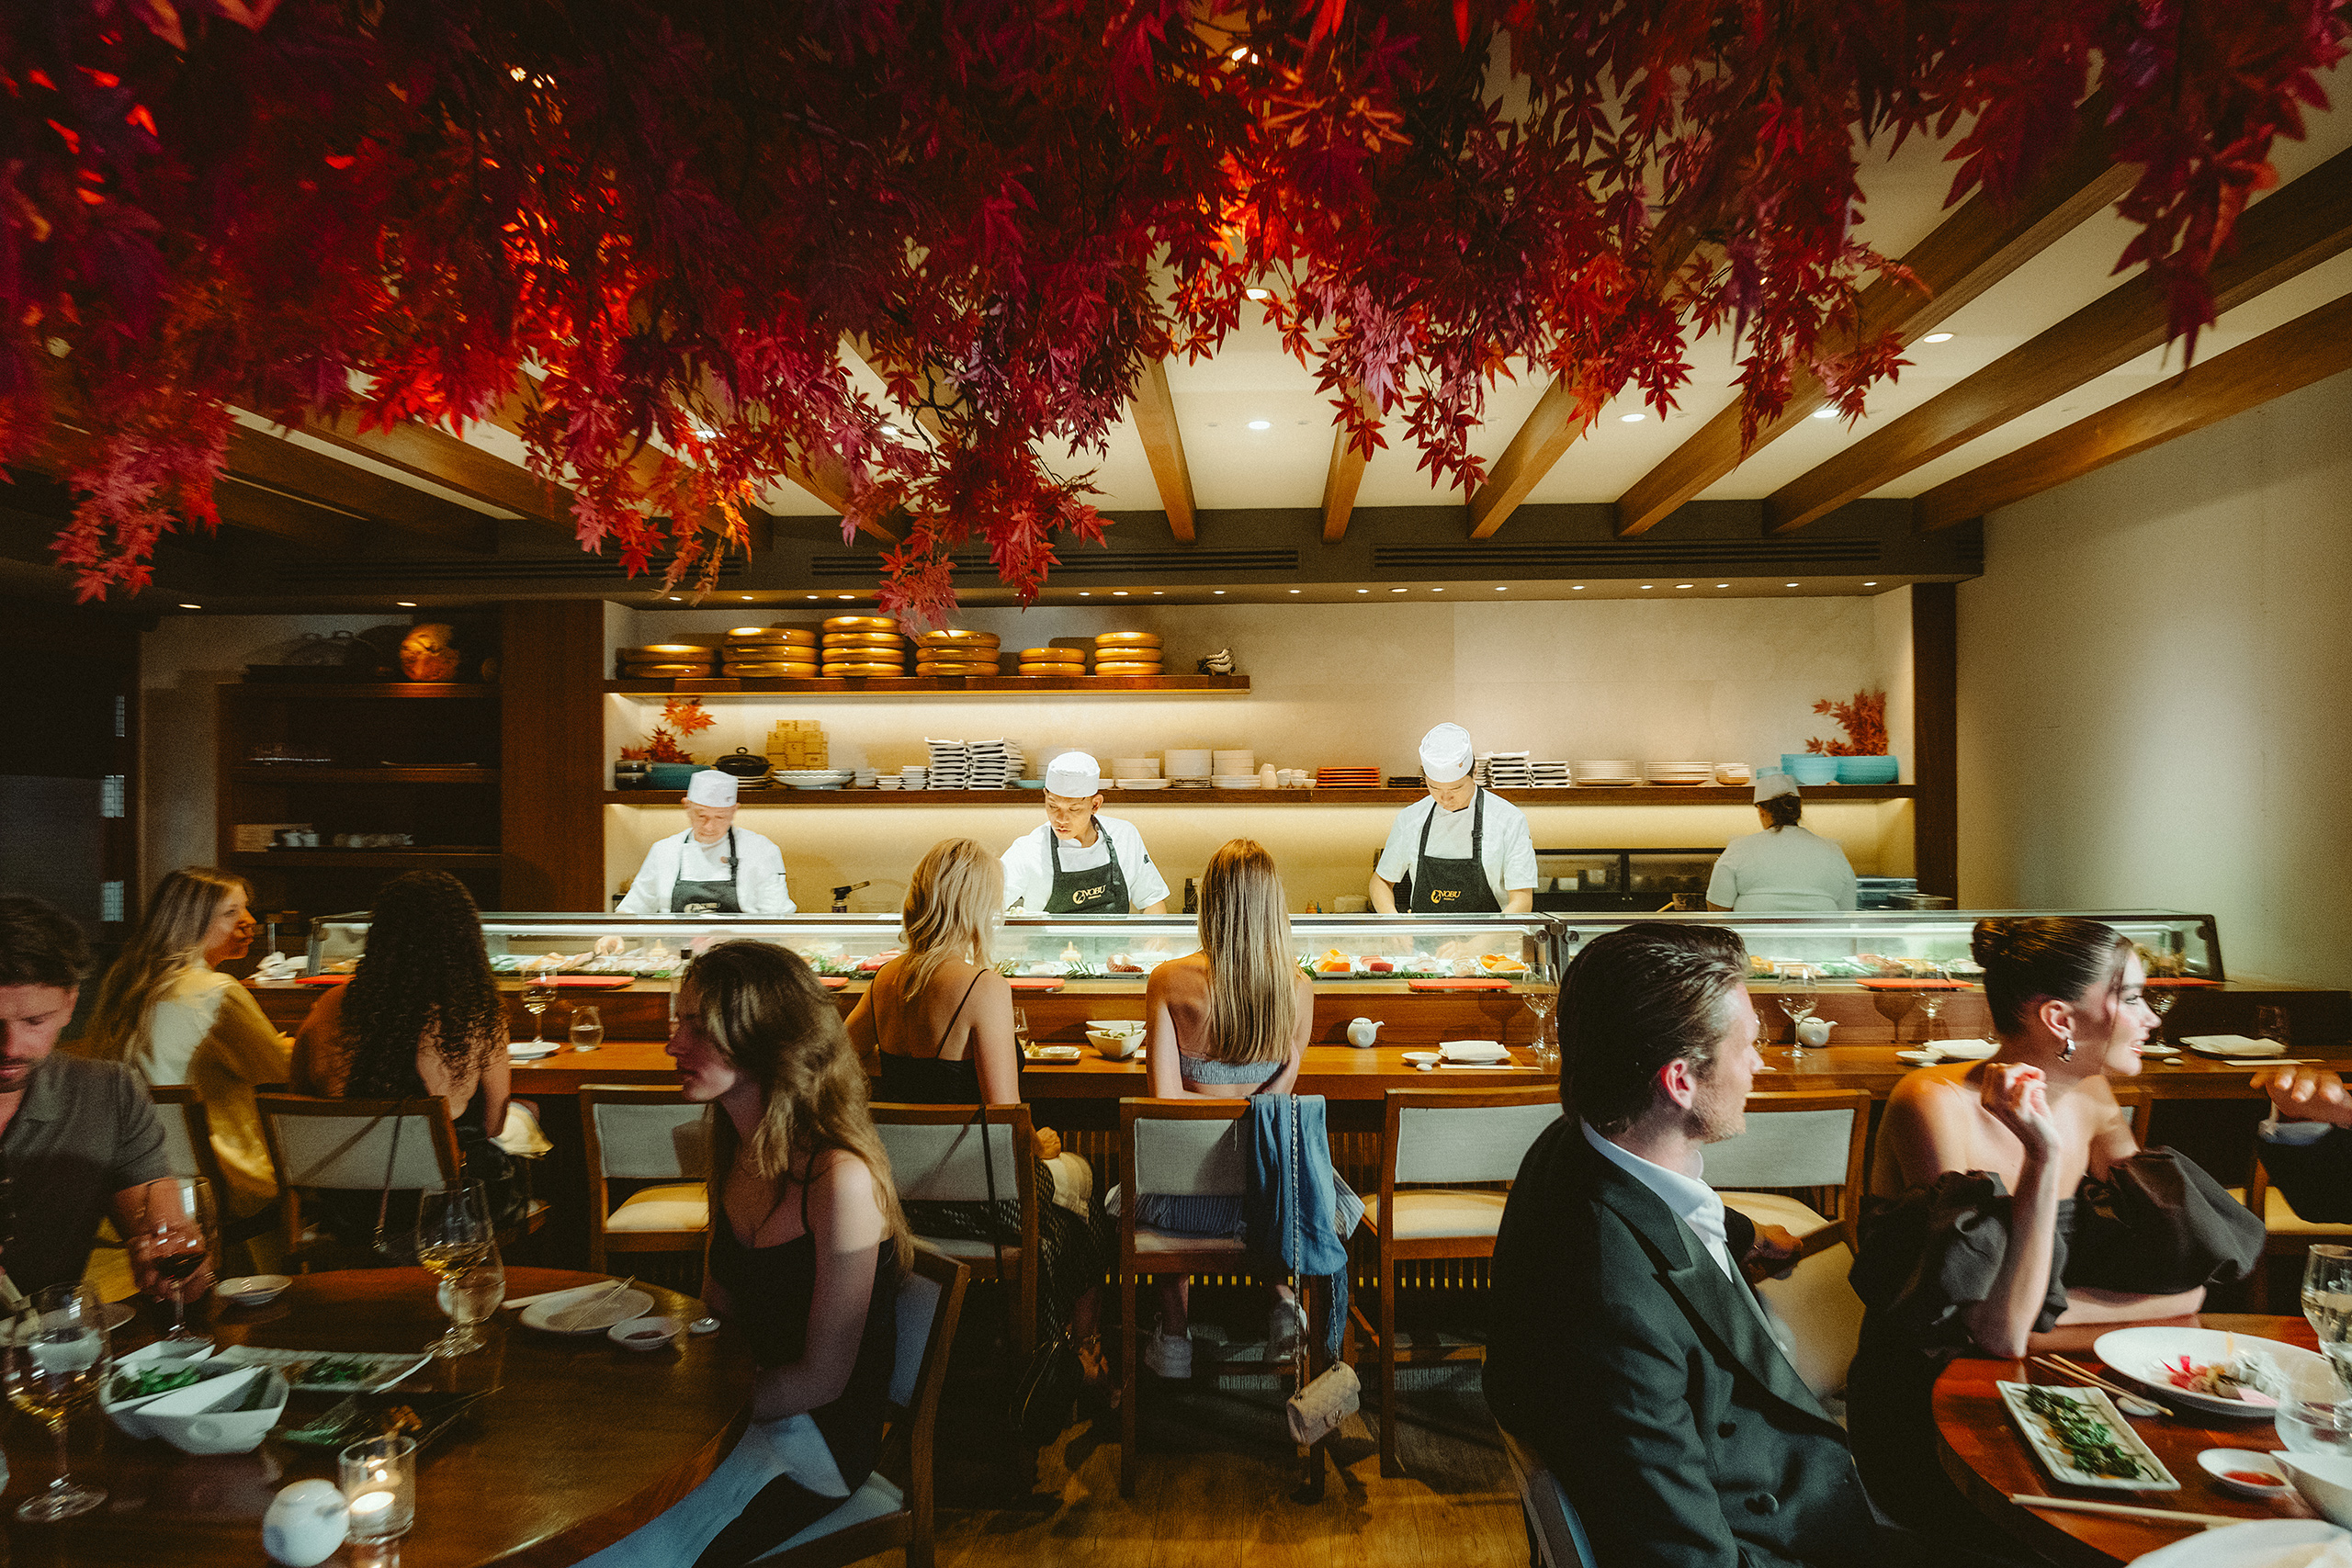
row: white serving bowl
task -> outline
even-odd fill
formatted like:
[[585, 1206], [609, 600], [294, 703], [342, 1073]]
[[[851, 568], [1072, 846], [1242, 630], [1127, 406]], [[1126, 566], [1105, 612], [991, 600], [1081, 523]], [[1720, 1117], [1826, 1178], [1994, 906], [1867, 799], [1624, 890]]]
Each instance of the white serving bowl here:
[[[143, 1439], [159, 1435], [146, 1423], [145, 1411], [155, 1403], [202, 1386], [200, 1382], [116, 1403], [109, 1395], [117, 1377], [161, 1368], [175, 1368], [189, 1364], [185, 1357], [166, 1355], [162, 1345], [150, 1345], [116, 1359], [99, 1396], [101, 1408], [115, 1426], [128, 1437]], [[192, 1363], [206, 1382], [237, 1370], [232, 1362], [201, 1360]]]
[[1105, 1058], [1114, 1060], [1124, 1060], [1133, 1055], [1142, 1043], [1143, 1031], [1138, 1024], [1133, 1031], [1088, 1028], [1087, 1038]]
[[606, 1337], [627, 1349], [647, 1352], [667, 1348], [683, 1330], [683, 1324], [674, 1317], [656, 1315], [635, 1318], [615, 1325], [607, 1330]]
[[237, 1306], [249, 1308], [267, 1305], [291, 1285], [291, 1277], [266, 1274], [221, 1280], [214, 1287], [217, 1295]]
[[2331, 1522], [2352, 1529], [2352, 1457], [2281, 1451], [2270, 1455], [2279, 1469], [2284, 1472], [2304, 1500]]
[[[285, 1410], [289, 1390], [285, 1378], [274, 1368], [259, 1367], [170, 1393], [148, 1404], [141, 1414], [155, 1435], [189, 1454], [246, 1453], [257, 1448]], [[259, 1383], [266, 1385], [257, 1407], [240, 1410]]]

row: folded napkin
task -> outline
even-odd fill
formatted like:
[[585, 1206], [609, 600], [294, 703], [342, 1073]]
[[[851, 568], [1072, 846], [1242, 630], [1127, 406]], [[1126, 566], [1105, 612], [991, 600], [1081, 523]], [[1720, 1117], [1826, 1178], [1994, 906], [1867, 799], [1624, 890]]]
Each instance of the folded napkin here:
[[1921, 1049], [1938, 1054], [1943, 1060], [1963, 1060], [1973, 1061], [1988, 1059], [1997, 1052], [1997, 1042], [1980, 1039], [1947, 1039], [1924, 1043]]
[[2183, 1037], [2183, 1043], [2205, 1054], [2225, 1057], [2257, 1057], [2284, 1055], [2287, 1048], [2283, 1043], [2268, 1039], [2256, 1039], [2235, 1034]]
[[1439, 1049], [1442, 1059], [1453, 1062], [1499, 1062], [1509, 1060], [1510, 1053], [1498, 1042], [1488, 1040], [1459, 1040], [1440, 1042]]

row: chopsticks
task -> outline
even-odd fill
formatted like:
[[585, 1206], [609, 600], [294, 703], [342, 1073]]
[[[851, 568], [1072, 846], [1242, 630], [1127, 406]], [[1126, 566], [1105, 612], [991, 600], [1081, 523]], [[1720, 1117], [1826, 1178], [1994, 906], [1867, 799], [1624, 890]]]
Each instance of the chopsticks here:
[[2008, 1499], [2015, 1505], [2030, 1508], [2086, 1513], [2209, 1528], [2229, 1527], [2248, 1522], [2248, 1517], [2168, 1510], [2013, 1493]]
[[2178, 1413], [2171, 1407], [2140, 1391], [2103, 1379], [2061, 1356], [2052, 1354], [2028, 1358], [2030, 1363], [2109, 1393], [2125, 1400], [2138, 1403], [2165, 1416], [2175, 1416]]

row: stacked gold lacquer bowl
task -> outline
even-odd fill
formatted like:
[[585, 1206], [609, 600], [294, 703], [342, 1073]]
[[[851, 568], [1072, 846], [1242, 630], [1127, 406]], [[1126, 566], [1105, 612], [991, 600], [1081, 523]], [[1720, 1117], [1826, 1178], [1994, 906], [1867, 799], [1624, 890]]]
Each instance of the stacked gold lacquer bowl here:
[[904, 641], [892, 616], [842, 615], [823, 621], [821, 646], [821, 673], [828, 677], [902, 677], [907, 673]]
[[813, 678], [820, 674], [819, 633], [802, 627], [754, 626], [729, 629], [722, 651], [723, 673], [731, 678]]
[[922, 676], [962, 677], [978, 675], [993, 676], [999, 672], [1000, 640], [996, 634], [961, 629], [944, 628], [921, 634], [916, 638], [916, 673]]
[[1157, 634], [1142, 632], [1110, 632], [1096, 637], [1093, 674], [1110, 676], [1159, 676], [1161, 672], [1161, 637]]
[[719, 653], [716, 649], [699, 644], [668, 643], [622, 648], [618, 653], [618, 677], [625, 680], [646, 679], [709, 679], [718, 674]]
[[1023, 677], [1079, 677], [1087, 674], [1087, 652], [1081, 649], [1045, 647], [1023, 649], [1020, 652], [1017, 671]]

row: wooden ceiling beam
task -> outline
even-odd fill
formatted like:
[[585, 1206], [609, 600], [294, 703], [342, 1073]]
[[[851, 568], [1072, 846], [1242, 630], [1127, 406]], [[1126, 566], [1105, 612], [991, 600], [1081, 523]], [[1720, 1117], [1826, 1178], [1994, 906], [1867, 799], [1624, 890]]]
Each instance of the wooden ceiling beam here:
[[[2106, 123], [2109, 97], [2101, 93], [2081, 106], [2070, 145], [2013, 204], [1998, 204], [1978, 192], [1903, 257], [1901, 263], [1918, 283], [1881, 276], [1860, 297], [1858, 342], [1895, 331], [1906, 344], [1928, 332], [2131, 188], [2137, 168], [2113, 163]], [[1799, 367], [1792, 376], [1791, 399], [1779, 415], [1758, 428], [1753, 442], [1742, 447], [1742, 408], [1736, 400], [1719, 412], [1616, 501], [1615, 534], [1622, 538], [1642, 535], [1735, 469], [1747, 457], [1799, 424], [1826, 400], [1826, 389], [1807, 370]]]
[[1489, 538], [1527, 498], [1532, 490], [1584, 432], [1589, 422], [1577, 414], [1578, 397], [1565, 378], [1555, 377], [1473, 495], [1467, 506], [1471, 538]]
[[1147, 369], [1131, 401], [1130, 411], [1142, 441], [1172, 535], [1180, 543], [1195, 543], [1195, 498], [1163, 361], [1154, 361]]
[[[1322, 499], [1323, 529], [1322, 539], [1326, 545], [1337, 545], [1343, 540], [1369, 457], [1352, 446], [1348, 423], [1342, 419], [1336, 425], [1334, 446]], [[1368, 416], [1376, 417], [1377, 410], [1362, 388], [1350, 383], [1347, 390]]]
[[232, 434], [225, 461], [229, 474], [254, 484], [378, 521], [387, 525], [478, 555], [496, 552], [496, 522], [484, 514], [258, 430], [239, 425]]
[[378, 525], [370, 520], [223, 472], [214, 482], [214, 502], [221, 525], [276, 537], [324, 555], [345, 556], [360, 554]]
[[537, 522], [571, 530], [571, 495], [567, 488], [531, 473], [529, 469], [436, 428], [401, 421], [388, 429], [363, 429], [357, 413], [347, 412], [333, 416], [313, 415], [301, 425], [303, 433], [333, 446], [359, 454], [481, 502]]
[[[2169, 303], [2160, 282], [2143, 271], [2008, 354], [1781, 488], [1766, 501], [1766, 531], [1781, 535], [1801, 527], [2167, 342]], [[2210, 268], [2216, 313], [2234, 308], [2352, 246], [2352, 151], [2346, 151], [2247, 209], [2238, 220], [2232, 243]]]
[[2110, 464], [2225, 419], [2352, 367], [2352, 295], [2347, 295], [2097, 413], [1925, 492], [1913, 501], [1914, 525], [1922, 533], [1975, 519]]

